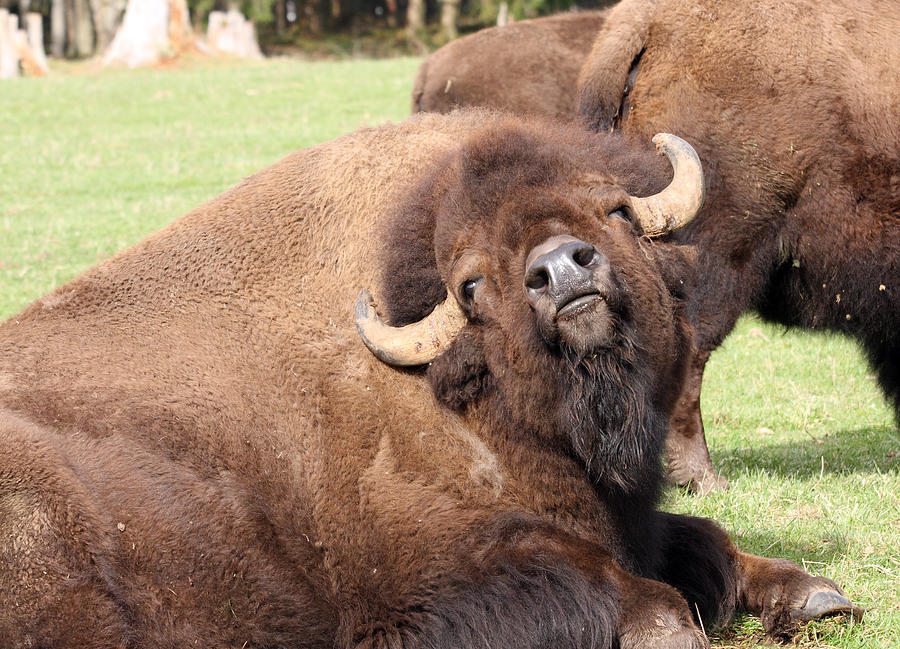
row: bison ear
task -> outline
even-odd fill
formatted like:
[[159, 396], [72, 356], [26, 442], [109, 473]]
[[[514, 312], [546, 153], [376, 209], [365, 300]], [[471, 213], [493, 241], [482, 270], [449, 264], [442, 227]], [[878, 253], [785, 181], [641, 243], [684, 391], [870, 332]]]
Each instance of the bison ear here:
[[674, 242], [658, 243], [655, 250], [657, 260], [656, 264], [662, 278], [670, 293], [677, 298], [682, 300], [686, 299], [686, 295], [692, 291], [697, 281], [697, 246], [681, 244]]
[[436, 398], [443, 404], [452, 410], [459, 412], [470, 402], [475, 400], [490, 387], [491, 377], [484, 356], [480, 337], [467, 326], [446, 350], [431, 363], [427, 371]]

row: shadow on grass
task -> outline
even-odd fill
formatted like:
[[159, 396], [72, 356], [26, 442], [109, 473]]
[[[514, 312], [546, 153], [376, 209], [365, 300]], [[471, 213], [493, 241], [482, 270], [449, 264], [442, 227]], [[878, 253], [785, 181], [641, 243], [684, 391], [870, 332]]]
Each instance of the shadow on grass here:
[[900, 472], [900, 432], [895, 428], [879, 426], [847, 430], [817, 439], [812, 437], [790, 442], [772, 442], [761, 436], [747, 447], [735, 448], [717, 446], [714, 439], [710, 440], [713, 464], [727, 477], [754, 471], [764, 471], [776, 476], [806, 478], [822, 474], [881, 473]]

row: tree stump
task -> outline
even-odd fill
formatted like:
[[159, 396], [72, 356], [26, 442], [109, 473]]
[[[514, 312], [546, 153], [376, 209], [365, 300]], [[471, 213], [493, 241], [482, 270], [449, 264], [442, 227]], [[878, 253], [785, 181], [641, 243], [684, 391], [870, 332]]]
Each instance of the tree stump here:
[[509, 7], [508, 2], [504, 1], [499, 4], [497, 19], [497, 26], [502, 27], [507, 25], [515, 21], [509, 11]]
[[39, 63], [33, 53], [27, 39], [27, 35], [25, 30], [17, 30], [14, 34], [13, 39], [17, 54], [18, 54], [22, 72], [27, 76], [33, 77], [46, 75], [46, 71]]
[[217, 44], [223, 37], [222, 32], [224, 28], [227, 14], [223, 11], [211, 11], [208, 15], [208, 21], [206, 39], [207, 37], [207, 44], [214, 49], [218, 49]]
[[15, 35], [18, 30], [18, 20], [16, 15], [10, 15], [8, 10], [4, 8], [0, 8], [0, 79], [8, 79], [20, 76], [19, 65], [19, 57], [15, 43]]
[[191, 31], [187, 6], [185, 0], [128, 0], [123, 20], [113, 40], [102, 59], [104, 65], [125, 65], [132, 68], [155, 64], [165, 58], [174, 58], [193, 44], [193, 35]]
[[263, 57], [259, 47], [254, 24], [247, 20], [238, 10], [230, 10], [226, 13], [218, 11], [210, 12], [208, 21], [207, 38], [208, 45], [215, 51], [234, 55], [239, 57], [259, 59]]
[[48, 63], [44, 47], [43, 34], [43, 19], [41, 14], [34, 12], [30, 12], [25, 15], [25, 26], [26, 40], [37, 74], [32, 76], [44, 76], [49, 70]]

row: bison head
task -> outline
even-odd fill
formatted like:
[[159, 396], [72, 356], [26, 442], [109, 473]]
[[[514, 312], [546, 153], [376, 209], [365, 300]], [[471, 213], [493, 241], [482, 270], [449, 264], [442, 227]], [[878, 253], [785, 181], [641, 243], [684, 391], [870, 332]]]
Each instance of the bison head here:
[[678, 385], [689, 340], [680, 312], [680, 297], [688, 271], [687, 256], [679, 246], [650, 239], [687, 223], [701, 207], [703, 195], [702, 173], [694, 151], [680, 139], [664, 134], [655, 138], [676, 169], [669, 185], [664, 161], [646, 150], [627, 145], [619, 136], [588, 134], [565, 127], [511, 123], [472, 136], [414, 192], [391, 223], [383, 281], [386, 312], [396, 326], [387, 326], [377, 316], [366, 291], [357, 303], [357, 324], [364, 341], [379, 358], [394, 365], [426, 365], [436, 396], [446, 405], [494, 428], [565, 447], [583, 462], [593, 478], [611, 488], [633, 492], [643, 482], [655, 488], [666, 418]]

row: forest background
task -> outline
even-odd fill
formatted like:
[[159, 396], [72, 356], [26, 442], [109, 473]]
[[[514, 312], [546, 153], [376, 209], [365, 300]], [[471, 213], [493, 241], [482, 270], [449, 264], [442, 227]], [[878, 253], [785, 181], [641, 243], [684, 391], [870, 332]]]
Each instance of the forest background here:
[[[59, 59], [83, 59], [103, 55], [110, 48], [127, 12], [152, 14], [154, 4], [168, 10], [170, 17], [186, 10], [193, 33], [204, 34], [210, 24], [210, 14], [214, 12], [238, 11], [252, 23], [262, 52], [266, 55], [286, 54], [315, 58], [333, 58], [347, 56], [381, 57], [406, 54], [421, 55], [463, 34], [489, 25], [539, 16], [566, 10], [595, 8], [611, 4], [611, 0], [0, 0], [0, 11], [5, 9], [23, 25], [29, 13], [42, 16], [43, 39], [48, 54]], [[149, 25], [152, 21], [145, 18], [142, 22]]]

